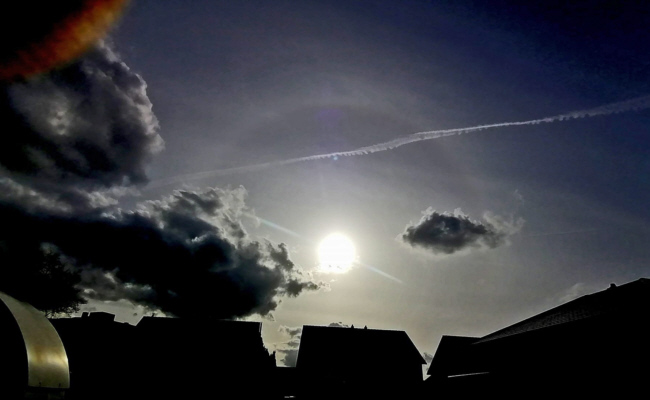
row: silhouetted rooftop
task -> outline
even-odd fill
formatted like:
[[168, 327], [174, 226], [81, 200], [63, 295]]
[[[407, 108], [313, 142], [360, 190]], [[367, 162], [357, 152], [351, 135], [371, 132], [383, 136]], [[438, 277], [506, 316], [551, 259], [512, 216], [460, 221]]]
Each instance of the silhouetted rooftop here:
[[450, 375], [466, 373], [468, 361], [467, 362], [469, 345], [477, 341], [480, 338], [474, 337], [450, 336], [446, 335], [442, 337], [427, 373], [429, 375], [433, 375], [437, 373], [436, 369], [440, 369], [444, 366], [444, 372]]
[[558, 393], [566, 395], [561, 397], [593, 397], [614, 394], [619, 398], [627, 398], [643, 384], [648, 371], [644, 366], [650, 355], [648, 320], [650, 308], [650, 280], [644, 278], [620, 286], [612, 285], [608, 289], [581, 297], [475, 340], [471, 338], [443, 337], [430, 367], [428, 383], [446, 397], [471, 398], [481, 396], [496, 396], [500, 398], [520, 398], [523, 389], [533, 388], [539, 397], [557, 397]]
[[606, 315], [637, 313], [641, 311], [647, 314], [650, 297], [650, 279], [642, 278], [635, 281], [619, 286], [614, 285], [603, 291], [584, 296], [512, 325], [480, 338], [475, 344], [483, 343], [510, 336], [532, 331]]
[[358, 362], [366, 364], [377, 362], [396, 362], [401, 361], [416, 362], [420, 364], [426, 363], [422, 356], [406, 333], [402, 331], [392, 330], [360, 329], [336, 327], [310, 326], [306, 324], [303, 328], [297, 362], [297, 368], [319, 366], [329, 364], [328, 359], [338, 363], [353, 363]]
[[262, 324], [261, 322], [247, 321], [240, 321], [224, 320], [208, 318], [170, 318], [147, 316], [143, 316], [136, 326], [140, 329], [184, 329], [209, 328], [218, 329], [222, 332], [244, 332], [253, 333], [259, 336]]

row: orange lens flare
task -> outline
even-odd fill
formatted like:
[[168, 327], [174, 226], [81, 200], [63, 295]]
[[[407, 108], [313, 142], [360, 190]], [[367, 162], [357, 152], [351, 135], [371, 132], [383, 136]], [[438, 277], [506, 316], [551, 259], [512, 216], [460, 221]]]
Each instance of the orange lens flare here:
[[[79, 2], [78, 6], [62, 19], [54, 22], [53, 29], [37, 41], [30, 43], [11, 54], [2, 54], [3, 60], [0, 66], [0, 81], [9, 81], [25, 79], [61, 66], [74, 60], [80, 56], [107, 33], [109, 29], [121, 15], [129, 0], [86, 0]], [[29, 16], [17, 16], [18, 19], [23, 18], [29, 18]]]

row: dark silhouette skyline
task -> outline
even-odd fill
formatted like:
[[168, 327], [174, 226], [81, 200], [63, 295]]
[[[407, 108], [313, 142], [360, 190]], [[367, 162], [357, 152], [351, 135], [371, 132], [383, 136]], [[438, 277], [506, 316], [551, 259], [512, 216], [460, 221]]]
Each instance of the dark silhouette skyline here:
[[535, 387], [536, 395], [553, 396], [561, 386], [563, 396], [600, 396], [604, 394], [614, 394], [624, 397], [635, 393], [635, 387], [644, 381], [648, 371], [645, 365], [650, 353], [648, 314], [650, 310], [650, 279], [643, 278], [618, 286], [614, 284], [602, 291], [583, 296], [482, 337], [443, 336], [429, 368], [426, 387], [442, 396], [472, 396], [497, 395], [507, 398], [517, 398], [524, 387]]
[[[145, 316], [135, 325], [115, 321], [115, 315], [105, 312], [83, 313], [81, 317], [46, 319], [39, 311], [0, 292], [0, 318], [5, 332], [3, 373], [5, 394], [11, 399], [24, 397], [28, 393], [38, 396], [64, 396], [69, 399], [159, 398], [212, 395], [237, 387], [236, 398], [281, 398], [288, 396], [305, 399], [378, 397], [407, 398], [434, 393], [442, 398], [497, 395], [503, 398], [518, 398], [525, 388], [535, 387], [538, 395], [552, 396], [560, 386], [564, 394], [573, 396], [609, 394], [630, 395], [648, 372], [643, 364], [650, 354], [647, 317], [650, 300], [650, 279], [643, 278], [578, 298], [482, 337], [443, 336], [427, 371], [428, 378], [423, 382], [421, 366], [427, 363], [405, 331], [348, 326], [338, 323], [327, 326], [306, 325], [301, 328], [296, 367], [277, 367], [275, 356], [263, 343], [260, 322], [223, 320], [211, 318], [176, 318]], [[63, 354], [57, 358], [65, 361], [65, 371], [52, 370], [45, 352], [50, 350]], [[29, 364], [29, 375], [22, 374]]]
[[[581, 387], [573, 382], [595, 381], [591, 390], [635, 381], [640, 371], [628, 367], [645, 348], [632, 312], [599, 313], [590, 304], [571, 312], [539, 313], [608, 285], [648, 275], [650, 207], [650, 51], [650, 2], [609, 0], [415, 0], [392, 2], [379, 0], [225, 1], [195, 0], [70, 0], [65, 4], [23, 1], [0, 16], [0, 95], [0, 291], [54, 316], [86, 311], [108, 312], [57, 322], [70, 351], [71, 397], [177, 396], [216, 397], [229, 384], [256, 395], [276, 385], [304, 397], [324, 395], [324, 390], [301, 390], [321, 364], [327, 364], [336, 396], [365, 396], [385, 383], [399, 388], [403, 371], [362, 377], [360, 359], [382, 366], [363, 345], [344, 346], [372, 330], [402, 330], [420, 353], [439, 353], [427, 382], [448, 395], [495, 390], [506, 382], [510, 394], [525, 397], [535, 388]], [[355, 323], [348, 338], [315, 358], [322, 362], [294, 368], [273, 367], [273, 350], [279, 364], [296, 366], [304, 327], [335, 322]], [[391, 359], [394, 335], [375, 352]], [[259, 326], [224, 323], [216, 320], [263, 320]], [[415, 372], [415, 357], [391, 363]], [[326, 348], [306, 337], [303, 350]], [[138, 320], [151, 313], [172, 318]], [[327, 334], [316, 342], [337, 341]]]

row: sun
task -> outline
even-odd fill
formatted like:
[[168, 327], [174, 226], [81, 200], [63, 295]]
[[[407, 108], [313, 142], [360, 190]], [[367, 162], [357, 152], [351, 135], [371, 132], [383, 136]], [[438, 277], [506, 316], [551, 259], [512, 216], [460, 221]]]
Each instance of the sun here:
[[320, 243], [317, 251], [318, 257], [319, 269], [324, 272], [340, 273], [344, 273], [350, 270], [357, 258], [355, 246], [351, 239], [344, 235], [339, 233], [333, 233], [324, 238]]

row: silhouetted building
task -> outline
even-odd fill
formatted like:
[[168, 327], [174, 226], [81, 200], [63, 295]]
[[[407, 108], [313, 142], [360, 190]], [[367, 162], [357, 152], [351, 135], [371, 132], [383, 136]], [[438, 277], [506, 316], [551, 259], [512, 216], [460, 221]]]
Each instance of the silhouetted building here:
[[647, 364], [650, 354], [649, 330], [650, 326], [650, 279], [639, 280], [582, 297], [480, 338], [444, 336], [441, 341], [428, 371], [427, 386], [439, 397], [451, 396], [494, 395], [509, 398], [521, 397], [523, 393], [559, 397], [613, 394], [620, 395], [631, 393], [646, 382], [649, 370]]
[[139, 338], [142, 344], [138, 354], [141, 363], [145, 365], [142, 376], [148, 388], [159, 390], [168, 395], [170, 390], [175, 392], [180, 391], [179, 395], [196, 394], [208, 394], [212, 396], [228, 394], [228, 398], [257, 398], [270, 395], [272, 389], [269, 385], [275, 365], [274, 355], [270, 355], [264, 346], [261, 335], [261, 322], [229, 321], [210, 319], [191, 319], [144, 317], [137, 326]]
[[313, 326], [303, 326], [296, 367], [300, 372], [303, 390], [302, 397], [338, 398], [380, 395], [384, 397], [391, 395], [403, 395], [418, 389], [422, 382], [422, 366], [425, 361], [406, 333], [402, 331]]
[[80, 318], [56, 318], [50, 320], [59, 333], [68, 354], [70, 369], [70, 390], [67, 396], [72, 399], [100, 399], [123, 398], [129, 387], [138, 384], [141, 372], [134, 363], [136, 357], [138, 346], [136, 339], [136, 327], [127, 323], [114, 322], [115, 316], [109, 313], [99, 312], [88, 313], [84, 312]]
[[74, 399], [103, 399], [182, 398], [208, 395], [212, 397], [226, 393], [236, 393], [231, 398], [253, 398], [270, 391], [267, 384], [275, 365], [275, 360], [264, 347], [261, 336], [261, 323], [253, 322], [171, 318], [145, 317], [135, 326], [114, 321], [114, 315], [106, 313], [84, 313], [81, 318], [67, 318], [51, 320], [58, 330], [69, 353], [72, 380], [69, 395]]
[[303, 392], [302, 383], [304, 380], [301, 375], [302, 371], [294, 367], [284, 367], [278, 366], [273, 372], [271, 379], [271, 384], [274, 389], [274, 395], [278, 398], [300, 398], [300, 394]]
[[53, 399], [62, 398], [69, 387], [69, 370], [66, 352], [57, 332], [44, 315], [29, 304], [17, 300], [0, 291], [0, 399], [13, 399], [34, 398]]

